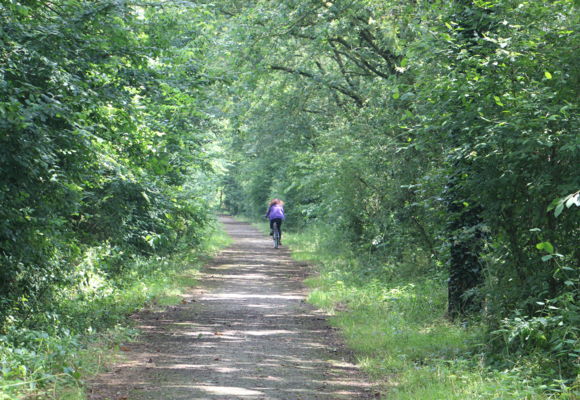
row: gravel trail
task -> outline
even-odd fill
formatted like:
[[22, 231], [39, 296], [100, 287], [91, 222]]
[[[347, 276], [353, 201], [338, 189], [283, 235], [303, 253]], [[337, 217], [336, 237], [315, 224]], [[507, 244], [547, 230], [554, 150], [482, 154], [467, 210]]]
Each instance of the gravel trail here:
[[374, 390], [354, 365], [349, 362], [350, 356], [342, 346], [335, 331], [328, 325], [325, 315], [304, 302], [306, 292], [302, 282], [308, 273], [308, 267], [292, 260], [287, 248], [273, 249], [270, 240], [251, 226], [228, 217], [220, 218], [235, 242], [215, 257], [202, 271], [199, 286], [191, 290], [180, 305], [156, 311], [142, 311], [134, 318], [143, 332], [138, 342], [123, 346], [124, 360], [113, 367], [110, 372], [99, 376], [91, 383], [89, 391], [91, 400], [183, 400], [187, 399], [230, 400], [244, 399], [277, 400], [297, 400], [364, 399], [375, 398]]

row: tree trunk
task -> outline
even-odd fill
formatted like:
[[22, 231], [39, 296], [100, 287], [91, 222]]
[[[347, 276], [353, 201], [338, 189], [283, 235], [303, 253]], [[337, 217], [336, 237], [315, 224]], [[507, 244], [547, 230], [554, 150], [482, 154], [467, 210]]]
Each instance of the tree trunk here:
[[457, 175], [450, 178], [446, 193], [447, 207], [450, 216], [450, 220], [447, 226], [447, 237], [451, 244], [450, 248], [448, 294], [448, 315], [452, 320], [481, 310], [482, 306], [481, 298], [478, 292], [478, 287], [483, 283], [483, 270], [479, 255], [483, 247], [483, 233], [480, 227], [482, 220], [480, 215], [482, 207], [470, 205], [466, 206], [458, 192]]

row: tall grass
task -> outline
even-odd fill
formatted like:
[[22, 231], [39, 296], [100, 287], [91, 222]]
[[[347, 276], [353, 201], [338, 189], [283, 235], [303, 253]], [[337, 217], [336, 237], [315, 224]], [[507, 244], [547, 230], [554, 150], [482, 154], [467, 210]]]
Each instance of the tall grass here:
[[57, 305], [53, 304], [49, 312], [35, 318], [34, 324], [16, 324], [5, 334], [0, 336], [0, 400], [11, 400], [28, 398], [84, 400], [83, 382], [85, 378], [102, 370], [120, 343], [130, 340], [139, 333], [132, 328], [127, 316], [144, 306], [162, 306], [178, 303], [186, 290], [195, 284], [198, 271], [209, 256], [232, 241], [219, 226], [212, 231], [208, 233], [208, 240], [196, 249], [188, 248], [172, 256], [137, 260], [126, 268], [126, 272], [117, 282], [111, 283], [100, 276], [97, 267], [83, 287], [76, 287], [62, 292]]
[[468, 324], [451, 323], [446, 317], [446, 280], [440, 273], [425, 271], [426, 265], [399, 264], [392, 266], [376, 264], [369, 257], [358, 257], [326, 238], [315, 228], [305, 232], [287, 234], [284, 242], [292, 248], [294, 258], [315, 264], [319, 273], [307, 281], [312, 290], [308, 301], [332, 314], [331, 323], [340, 329], [348, 345], [355, 353], [362, 368], [382, 386], [385, 400], [427, 399], [431, 400], [468, 399], [547, 399], [551, 398], [574, 399], [577, 394], [556, 387], [550, 388], [526, 372], [525, 365], [518, 365], [508, 370], [494, 370], [485, 363], [485, 338], [483, 325], [473, 321]]

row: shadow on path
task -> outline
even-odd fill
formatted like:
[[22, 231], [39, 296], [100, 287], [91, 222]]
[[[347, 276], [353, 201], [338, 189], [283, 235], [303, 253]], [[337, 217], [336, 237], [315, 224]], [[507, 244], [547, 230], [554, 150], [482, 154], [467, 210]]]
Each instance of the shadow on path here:
[[341, 347], [323, 315], [304, 302], [305, 292], [302, 281], [308, 272], [302, 264], [293, 262], [287, 249], [273, 249], [270, 239], [249, 225], [224, 216], [221, 220], [234, 240], [233, 245], [223, 251], [202, 271], [199, 288], [184, 300], [184, 304], [159, 311], [144, 311], [138, 314], [137, 322], [143, 333], [138, 342], [127, 346], [126, 361], [115, 366], [112, 372], [100, 376], [92, 383], [90, 399], [132, 400], [165, 399], [286, 399], [290, 400], [325, 399], [372, 399], [370, 386], [355, 367], [347, 361], [349, 356]]

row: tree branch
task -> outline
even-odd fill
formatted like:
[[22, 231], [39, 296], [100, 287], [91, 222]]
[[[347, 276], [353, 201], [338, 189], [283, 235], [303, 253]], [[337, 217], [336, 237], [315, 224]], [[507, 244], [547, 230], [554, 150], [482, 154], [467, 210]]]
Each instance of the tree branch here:
[[354, 100], [356, 104], [360, 107], [364, 107], [364, 101], [358, 94], [347, 88], [341, 85], [326, 82], [319, 77], [312, 73], [304, 71], [298, 69], [294, 69], [282, 66], [274, 65], [270, 65], [269, 68], [275, 71], [281, 71], [306, 77], [316, 81], [347, 96]]
[[396, 61], [397, 57], [389, 51], [381, 48], [375, 43], [375, 39], [371, 32], [367, 29], [362, 29], [359, 36], [374, 50], [376, 54], [377, 54], [386, 61], [390, 72], [393, 74], [397, 74], [396, 68]]
[[333, 50], [334, 58], [340, 70], [346, 81], [351, 88], [354, 88], [354, 85], [349, 75], [346, 70], [346, 69], [342, 60], [341, 54], [336, 48], [332, 42], [329, 42], [329, 43]]
[[[344, 56], [348, 58], [353, 62], [360, 68], [368, 72], [371, 72], [387, 80], [394, 72], [389, 68], [389, 73], [381, 72], [378, 68], [374, 66], [362, 57], [359, 57], [358, 59], [348, 52], [341, 52]], [[338, 37], [329, 39], [330, 42], [336, 42], [340, 44], [344, 47], [351, 52], [355, 52], [353, 46], [351, 45], [343, 39]]]

